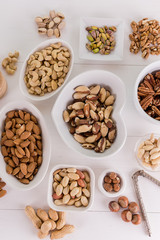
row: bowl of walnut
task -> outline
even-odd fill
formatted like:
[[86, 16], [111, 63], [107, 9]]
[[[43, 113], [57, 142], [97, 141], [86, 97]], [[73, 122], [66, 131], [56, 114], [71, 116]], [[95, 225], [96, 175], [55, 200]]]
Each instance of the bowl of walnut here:
[[19, 82], [20, 89], [24, 96], [32, 100], [36, 101], [45, 100], [51, 97], [61, 90], [68, 80], [72, 70], [74, 59], [74, 54], [72, 48], [69, 43], [60, 39], [51, 39], [45, 41], [41, 43], [30, 52], [26, 58], [23, 64], [20, 75]]
[[159, 125], [160, 121], [160, 61], [157, 61], [150, 64], [143, 69], [138, 76], [135, 84], [134, 93], [134, 99], [135, 105], [139, 113], [147, 120], [153, 124], [155, 124]]
[[110, 72], [99, 70], [95, 70], [82, 73], [70, 81], [59, 95], [53, 107], [51, 114], [54, 122], [60, 135], [64, 141], [70, 148], [79, 153], [91, 158], [106, 158], [118, 152], [124, 145], [126, 138], [126, 130], [122, 115], [122, 111], [125, 100], [125, 89], [123, 83], [119, 77]]

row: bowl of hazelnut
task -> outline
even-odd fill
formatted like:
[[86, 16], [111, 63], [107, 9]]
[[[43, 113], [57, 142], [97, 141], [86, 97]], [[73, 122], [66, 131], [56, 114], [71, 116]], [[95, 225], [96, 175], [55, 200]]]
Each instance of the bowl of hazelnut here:
[[106, 197], [116, 197], [120, 195], [124, 192], [126, 184], [126, 181], [123, 175], [116, 170], [110, 169], [105, 169], [101, 174], [99, 177], [98, 183], [99, 189]]

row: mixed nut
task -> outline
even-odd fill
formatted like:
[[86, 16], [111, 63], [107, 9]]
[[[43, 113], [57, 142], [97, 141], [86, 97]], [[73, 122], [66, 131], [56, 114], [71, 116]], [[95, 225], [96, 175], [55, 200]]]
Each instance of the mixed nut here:
[[144, 111], [151, 117], [155, 119], [160, 121], [160, 71], [154, 71], [156, 72], [148, 73], [140, 83], [138, 87], [138, 99], [141, 106]]
[[49, 46], [45, 48], [35, 52], [29, 57], [26, 68], [24, 80], [30, 94], [41, 96], [42, 96], [46, 93], [50, 93], [50, 92], [54, 91], [64, 83], [66, 77], [70, 67], [70, 61], [71, 55], [69, 50], [66, 46], [62, 46], [62, 42], [56, 42], [58, 43], [53, 43]]
[[42, 163], [42, 139], [41, 130], [37, 118], [32, 114], [28, 112], [21, 110], [12, 110], [7, 113], [4, 123], [4, 128], [1, 137], [1, 152], [3, 156], [6, 163], [6, 172], [16, 177], [21, 183], [25, 184], [29, 184], [37, 173]]
[[63, 118], [66, 123], [69, 123], [70, 128], [69, 131], [73, 136], [75, 140], [81, 144], [83, 148], [92, 149], [97, 152], [103, 152], [111, 146], [115, 139], [116, 135], [116, 125], [112, 118], [111, 119], [111, 114], [113, 110], [113, 106], [115, 98], [110, 91], [99, 85], [96, 85], [88, 87], [83, 85], [76, 87], [73, 96], [73, 100], [72, 104], [68, 105], [66, 110], [64, 110], [63, 114]]
[[57, 239], [62, 238], [66, 235], [72, 233], [74, 230], [75, 229], [73, 225], [70, 225], [66, 224], [66, 216], [65, 212], [58, 212], [50, 208], [47, 213], [45, 210], [44, 210], [40, 208], [36, 211], [30, 206], [26, 206], [25, 208], [25, 212], [28, 217], [32, 222], [35, 228], [36, 228], [39, 230], [37, 235], [40, 239], [44, 239], [45, 238], [50, 234], [50, 239]]
[[107, 55], [111, 53], [111, 51], [113, 51], [116, 44], [116, 43], [115, 39], [114, 34], [116, 31], [117, 30], [115, 26], [109, 27], [105, 26], [101, 27], [94, 26], [90, 26], [85, 28], [88, 33], [87, 38], [88, 39], [90, 43], [86, 43], [86, 47], [90, 52], [95, 53], [99, 53], [102, 55]]
[[17, 69], [16, 63], [19, 56], [19, 52], [17, 51], [14, 52], [16, 53], [9, 53], [7, 58], [3, 59], [2, 63], [2, 67], [5, 69], [8, 74], [13, 75]]
[[0, 178], [0, 198], [4, 197], [6, 195], [7, 191], [3, 189], [5, 186], [6, 184], [3, 180], [2, 182], [2, 178]]
[[35, 21], [38, 27], [38, 33], [42, 35], [47, 35], [48, 37], [52, 37], [54, 34], [57, 38], [61, 35], [60, 31], [64, 28], [65, 24], [64, 18], [65, 18], [64, 14], [59, 12], [56, 13], [55, 10], [53, 10], [49, 12], [49, 16], [41, 17], [39, 17], [39, 16], [35, 18]]
[[65, 169], [60, 169], [56, 170], [53, 174], [53, 200], [56, 205], [65, 205], [70, 206], [74, 205], [76, 207], [82, 207], [80, 206], [86, 207], [88, 206], [90, 198], [90, 176], [88, 172], [86, 171], [82, 171], [78, 169], [74, 168], [63, 168]]
[[153, 132], [148, 140], [147, 138], [145, 141], [141, 142], [139, 146], [138, 147], [137, 157], [141, 160], [143, 165], [146, 167], [150, 168], [155, 169], [158, 167], [159, 167], [160, 161], [160, 138], [155, 138]]
[[124, 196], [121, 197], [117, 200], [119, 201], [111, 201], [108, 206], [111, 212], [118, 212], [120, 210], [120, 206], [122, 208], [128, 208], [127, 210], [123, 210], [121, 213], [121, 217], [123, 221], [127, 222], [131, 222], [136, 225], [140, 224], [141, 222], [141, 217], [138, 213], [139, 211], [139, 207], [137, 203], [135, 202], [129, 202], [128, 198]]
[[103, 186], [106, 191], [109, 192], [119, 192], [121, 188], [121, 179], [118, 174], [114, 172], [110, 172], [109, 174], [108, 172], [104, 178]]
[[129, 37], [131, 41], [130, 48], [130, 52], [136, 54], [141, 50], [142, 54], [142, 58], [143, 58], [147, 59], [149, 56], [149, 54], [155, 55], [159, 55], [160, 53], [160, 35], [159, 37], [160, 32], [160, 28], [159, 21], [154, 19], [152, 20], [148, 20], [148, 18], [144, 18], [137, 23], [134, 21], [131, 22], [131, 27], [133, 31], [133, 33], [129, 35]]

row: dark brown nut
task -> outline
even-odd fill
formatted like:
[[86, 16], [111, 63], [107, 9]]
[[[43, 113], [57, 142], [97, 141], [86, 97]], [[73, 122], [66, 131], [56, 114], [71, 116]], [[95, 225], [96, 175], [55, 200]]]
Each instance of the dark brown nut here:
[[141, 223], [141, 216], [138, 214], [134, 214], [132, 218], [132, 223], [136, 225], [137, 225]]
[[111, 201], [108, 206], [110, 210], [110, 211], [114, 212], [118, 212], [120, 209], [120, 208], [119, 204], [115, 201]]
[[118, 175], [114, 172], [111, 172], [109, 175], [109, 176], [112, 180], [116, 178], [117, 176]]
[[127, 208], [129, 203], [128, 198], [124, 196], [121, 196], [118, 200], [119, 205], [123, 208]]
[[106, 183], [111, 183], [112, 181], [110, 177], [109, 176], [105, 176], [104, 181]]
[[121, 216], [122, 220], [126, 222], [130, 222], [132, 219], [132, 213], [128, 210], [124, 210], [123, 212], [122, 210]]
[[104, 186], [104, 188], [107, 192], [111, 192], [113, 189], [112, 185], [107, 183], [104, 183], [103, 188]]
[[117, 183], [113, 185], [113, 190], [116, 192], [118, 192], [120, 189], [121, 188], [119, 184], [117, 184]]
[[135, 202], [130, 202], [128, 206], [128, 209], [133, 213], [137, 213], [139, 211], [139, 207], [137, 203]]

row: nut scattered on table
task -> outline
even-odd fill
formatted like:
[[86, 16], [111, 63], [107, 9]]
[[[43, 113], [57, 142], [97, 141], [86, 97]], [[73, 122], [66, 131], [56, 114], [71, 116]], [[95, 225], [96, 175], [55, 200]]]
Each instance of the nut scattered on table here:
[[138, 99], [141, 106], [144, 111], [151, 117], [155, 119], [160, 121], [160, 71], [154, 71], [156, 72], [149, 73], [146, 75], [140, 83], [138, 87]]
[[66, 77], [70, 67], [70, 61], [71, 55], [69, 50], [67, 47], [63, 46], [61, 42], [57, 42], [57, 43], [50, 44], [50, 46], [35, 52], [30, 56], [27, 62], [27, 65], [25, 73], [24, 80], [30, 94], [41, 96], [42, 96], [47, 93], [54, 91], [64, 83]]
[[0, 198], [4, 197], [6, 195], [7, 191], [3, 189], [5, 186], [6, 184], [3, 180], [2, 182], [2, 178], [0, 178]]
[[99, 85], [89, 86], [91, 87], [84, 86], [80, 86], [76, 87], [73, 96], [73, 101], [67, 108], [63, 113], [63, 118], [65, 122], [69, 124], [70, 128], [70, 132], [73, 136], [77, 142], [81, 144], [83, 148], [90, 149], [102, 153], [112, 145], [116, 137], [116, 125], [112, 118], [111, 119], [111, 114], [113, 110], [113, 106], [115, 98], [110, 91]]
[[160, 138], [158, 138], [158, 139], [154, 137], [154, 134], [151, 134], [150, 138], [145, 140], [146, 141], [141, 142], [139, 146], [138, 147], [137, 157], [141, 160], [143, 165], [146, 167], [151, 168], [156, 170], [157, 166], [158, 168], [160, 164]]
[[103, 186], [106, 191], [109, 192], [119, 192], [121, 188], [121, 179], [118, 174], [114, 172], [110, 172], [109, 174], [108, 172], [104, 178]]
[[15, 51], [15, 53], [9, 53], [7, 58], [3, 59], [2, 64], [2, 66], [6, 71], [9, 75], [13, 75], [17, 69], [16, 62], [17, 64], [17, 60], [19, 56], [19, 52]]
[[136, 225], [140, 224], [141, 222], [141, 216], [138, 214], [139, 208], [138, 204], [135, 202], [131, 202], [129, 203], [128, 199], [126, 196], [122, 196], [118, 198], [118, 201], [113, 201], [109, 202], [108, 206], [111, 212], [119, 212], [121, 206], [123, 208], [129, 208], [124, 210], [121, 213], [121, 217], [123, 221], [127, 222], [131, 222]]
[[41, 130], [37, 118], [32, 114], [28, 112], [21, 110], [12, 110], [7, 113], [4, 123], [4, 128], [1, 137], [1, 152], [3, 156], [6, 163], [6, 172], [16, 177], [21, 183], [25, 184], [29, 184], [37, 173], [42, 163], [42, 141]]
[[60, 169], [56, 170], [53, 174], [53, 200], [55, 204], [59, 206], [62, 205], [66, 205], [71, 206], [73, 205], [77, 207], [87, 207], [89, 203], [90, 197], [90, 177], [88, 172], [86, 171], [82, 171], [78, 169], [74, 168], [63, 168], [65, 169]]
[[147, 59], [149, 56], [149, 54], [155, 55], [159, 55], [160, 53], [160, 35], [159, 37], [160, 32], [160, 28], [159, 21], [155, 20], [156, 19], [150, 20], [147, 19], [149, 18], [144, 18], [137, 23], [134, 21], [131, 22], [131, 27], [133, 31], [133, 33], [129, 35], [129, 37], [131, 41], [130, 48], [130, 52], [136, 54], [140, 51], [142, 52], [142, 58], [143, 58]]
[[88, 33], [87, 38], [89, 41], [89, 43], [86, 43], [86, 47], [90, 52], [95, 53], [99, 53], [102, 55], [107, 55], [109, 54], [114, 50], [116, 43], [114, 34], [117, 30], [115, 26], [109, 27], [106, 26], [102, 27], [92, 26], [86, 27], [86, 29]]
[[50, 234], [50, 239], [56, 239], [63, 238], [64, 236], [73, 232], [75, 228], [73, 225], [70, 225], [66, 224], [66, 216], [65, 212], [58, 212], [50, 208], [48, 211], [48, 212], [40, 208], [36, 211], [30, 206], [26, 206], [25, 208], [25, 212], [28, 217], [32, 222], [35, 227], [35, 228], [39, 229], [38, 234], [37, 234], [40, 239], [44, 239], [45, 238]]
[[65, 24], [64, 18], [65, 18], [64, 14], [59, 12], [56, 13], [55, 10], [51, 10], [53, 11], [50, 11], [49, 16], [41, 17], [39, 17], [39, 16], [35, 18], [35, 21], [38, 27], [38, 33], [42, 35], [47, 35], [48, 37], [52, 37], [54, 34], [57, 38], [61, 36], [61, 30], [64, 28]]

